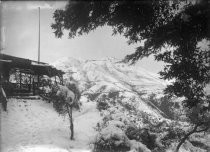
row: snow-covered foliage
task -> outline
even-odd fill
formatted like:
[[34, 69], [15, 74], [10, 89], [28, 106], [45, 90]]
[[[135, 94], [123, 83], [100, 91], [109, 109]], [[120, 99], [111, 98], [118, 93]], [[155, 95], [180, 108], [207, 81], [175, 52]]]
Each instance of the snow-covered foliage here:
[[78, 109], [81, 104], [79, 101], [79, 100], [81, 96], [80, 90], [79, 90], [77, 82], [72, 79], [72, 80], [65, 83], [65, 85], [61, 85], [57, 83], [56, 83], [50, 78], [46, 76], [45, 76], [41, 77], [40, 93], [42, 96], [47, 97], [48, 100], [52, 101], [55, 108], [60, 114], [66, 114], [67, 112], [67, 105], [72, 107]]
[[[99, 95], [95, 101], [97, 102], [97, 107], [101, 112], [103, 118], [102, 122], [98, 123], [96, 129], [98, 132], [97, 140], [94, 143], [96, 147], [104, 148], [100, 140], [104, 141], [104, 136], [100, 133], [107, 129], [116, 127], [124, 133], [128, 139], [128, 141], [133, 140], [139, 145], [144, 145], [147, 149], [155, 152], [164, 151], [171, 148], [173, 144], [178, 142], [186, 132], [190, 124], [182, 122], [182, 121], [187, 119], [177, 119], [174, 117], [171, 119], [163, 118], [165, 117], [156, 116], [152, 113], [148, 113], [147, 111], [141, 111], [136, 104], [135, 99], [131, 100], [125, 100], [125, 96], [122, 96], [118, 93], [109, 92], [108, 94]], [[157, 99], [155, 95], [152, 99], [142, 99], [145, 101], [153, 103], [157, 108], [166, 114], [173, 114], [178, 116], [178, 113], [180, 109], [181, 105], [179, 105], [179, 100], [173, 100], [169, 98], [164, 96], [158, 98]], [[111, 134], [108, 143], [110, 142], [112, 143], [114, 142], [111, 137], [112, 132], [108, 132]], [[174, 108], [173, 111], [166, 112], [168, 110], [163, 108]], [[117, 146], [114, 143], [113, 147]], [[130, 150], [132, 148], [129, 146]]]
[[58, 88], [58, 92], [57, 90], [56, 96], [57, 96], [64, 99], [67, 104], [72, 105], [74, 102], [75, 98], [75, 94], [65, 86], [59, 85]]
[[94, 144], [94, 148], [96, 151], [99, 150], [108, 150], [113, 151], [120, 150], [125, 151], [129, 149], [129, 141], [127, 137], [124, 132], [123, 132], [121, 128], [117, 127], [117, 125], [110, 124], [104, 128], [102, 128], [98, 135], [96, 137], [93, 143]]
[[[118, 95], [120, 94], [112, 93], [107, 94], [109, 95], [104, 95], [96, 100], [97, 103], [104, 103], [102, 104], [106, 106], [104, 108], [98, 107], [100, 110], [103, 117], [103, 118], [102, 122], [98, 123], [96, 130], [98, 131], [98, 135], [93, 143], [94, 144], [96, 149], [105, 148], [104, 145], [108, 145], [113, 148], [111, 149], [117, 149], [115, 148], [121, 149], [121, 145], [117, 145], [113, 139], [112, 136], [117, 136], [115, 139], [117, 139], [117, 144], [119, 139], [117, 135], [113, 134], [113, 132], [119, 133], [119, 129], [122, 136], [122, 132], [124, 136], [124, 138], [122, 138], [127, 140], [120, 140], [124, 147], [126, 144], [129, 149], [135, 148], [132, 150], [143, 151], [145, 150], [143, 149], [147, 149], [147, 151], [151, 151], [147, 148], [149, 148], [153, 149], [157, 147], [161, 147], [157, 140], [157, 136], [154, 134], [145, 131], [144, 127], [148, 128], [149, 125], [158, 123], [158, 119], [149, 114], [145, 112], [138, 111], [138, 107], [132, 104], [134, 103], [132, 102], [125, 102], [124, 104], [123, 98]], [[129, 133], [130, 125], [134, 126], [136, 128], [142, 128], [141, 132], [137, 129], [132, 129], [133, 133]], [[137, 138], [133, 137], [135, 133], [139, 137]], [[98, 106], [102, 106], [101, 104], [97, 104]], [[114, 131], [110, 131], [110, 129], [114, 129]], [[130, 142], [130, 140], [135, 140], [135, 143], [134, 141]], [[104, 133], [105, 131], [106, 135], [105, 137]], [[111, 138], [106, 138], [106, 137], [110, 137]], [[107, 141], [104, 143], [102, 142]]]
[[68, 111], [68, 107], [70, 107], [78, 109], [81, 104], [79, 100], [79, 98], [77, 98], [74, 92], [70, 90], [67, 86], [57, 85], [52, 85], [51, 92], [49, 94], [51, 95], [50, 98], [52, 100], [54, 108], [55, 108], [55, 110], [61, 114], [66, 114]]
[[125, 151], [132, 150], [138, 152], [150, 152], [150, 150], [143, 144], [139, 141], [128, 138], [128, 137], [125, 130], [127, 129], [128, 125], [129, 125], [128, 120], [123, 119], [121, 119], [126, 117], [122, 114], [121, 114], [117, 113], [119, 114], [114, 114], [109, 117], [105, 117], [103, 120], [103, 123], [97, 125], [97, 129], [98, 133], [92, 144], [94, 144], [94, 150], [97, 151], [104, 151], [102, 150], [109, 151]]

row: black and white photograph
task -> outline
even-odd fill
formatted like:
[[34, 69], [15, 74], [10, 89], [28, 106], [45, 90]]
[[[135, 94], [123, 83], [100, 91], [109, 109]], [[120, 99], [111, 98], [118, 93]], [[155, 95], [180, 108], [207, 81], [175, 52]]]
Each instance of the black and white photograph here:
[[49, 1], [41, 0], [0, 0], [0, 152], [7, 152], [210, 152], [210, 0], [121, 0], [117, 1], [105, 0], [53, 0]]

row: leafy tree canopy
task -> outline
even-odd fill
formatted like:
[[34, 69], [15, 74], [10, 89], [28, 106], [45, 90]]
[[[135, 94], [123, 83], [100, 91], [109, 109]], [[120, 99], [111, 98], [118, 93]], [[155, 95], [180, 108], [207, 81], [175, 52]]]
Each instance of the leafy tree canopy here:
[[[210, 105], [209, 96], [206, 94], [205, 89], [206, 85], [210, 82], [210, 52], [209, 48], [210, 28], [210, 3], [206, 0], [182, 1], [148, 0], [128, 1], [124, 1], [90, 1], [86, 2], [82, 1], [69, 1], [69, 2], [64, 10], [56, 10], [54, 13], [54, 18], [55, 22], [52, 25], [55, 35], [60, 38], [63, 34], [63, 30], [68, 30], [70, 39], [83, 34], [86, 34], [98, 27], [107, 25], [113, 27], [113, 34], [120, 34], [124, 36], [128, 39], [128, 43], [131, 44], [144, 41], [144, 46], [137, 47], [135, 53], [126, 56], [125, 60], [133, 63], [139, 59], [154, 54], [156, 60], [163, 61], [167, 64], [160, 73], [163, 79], [173, 80], [172, 84], [165, 89], [165, 93], [171, 95], [175, 95], [179, 97], [185, 97], [183, 104], [191, 110], [195, 108], [198, 109], [197, 117], [206, 119], [190, 119], [194, 124], [208, 126], [210, 121], [209, 117]], [[203, 42], [202, 44], [207, 46], [205, 49], [201, 48], [198, 44], [199, 42]]]
[[[54, 15], [55, 23], [51, 25], [57, 37], [62, 37], [63, 33], [63, 30], [68, 30], [70, 38], [87, 33], [97, 28], [97, 27], [107, 25], [113, 27], [113, 34], [119, 33], [125, 36], [130, 44], [145, 40], [144, 46], [139, 46], [133, 54], [127, 56], [126, 59], [133, 62], [151, 54], [156, 54], [156, 60], [161, 60], [168, 63], [163, 71], [160, 73], [164, 79], [175, 79], [174, 83], [165, 90], [168, 92], [180, 96], [185, 96], [188, 98], [193, 98], [195, 92], [200, 92], [200, 97], [204, 96], [202, 89], [209, 81], [209, 64], [210, 56], [209, 49], [203, 50], [197, 47], [197, 43], [205, 39], [208, 41], [210, 36], [209, 28], [210, 18], [210, 8], [207, 0], [196, 1], [193, 3], [188, 3], [184, 1], [171, 2], [173, 1], [138, 0], [140, 1], [90, 1], [86, 2], [82, 1], [70, 1], [64, 10], [55, 10]], [[195, 105], [199, 99], [187, 103], [190, 108]]]
[[[155, 23], [159, 24], [162, 22], [156, 22], [158, 17], [164, 21], [167, 19], [163, 16], [167, 16], [168, 11], [166, 11], [168, 3], [163, 1], [146, 0], [141, 0], [137, 1], [90, 1], [86, 2], [82, 1], [69, 1], [68, 5], [66, 6], [65, 10], [55, 10], [54, 15], [55, 23], [51, 26], [55, 31], [55, 35], [58, 37], [62, 37], [64, 29], [69, 30], [69, 37], [72, 38], [75, 36], [90, 32], [90, 31], [95, 29], [100, 26], [108, 25], [113, 27], [113, 32], [114, 34], [118, 33], [123, 34], [127, 37], [132, 41], [136, 41], [144, 39], [148, 36], [147, 32], [150, 32]], [[171, 16], [168, 16], [169, 19]]]

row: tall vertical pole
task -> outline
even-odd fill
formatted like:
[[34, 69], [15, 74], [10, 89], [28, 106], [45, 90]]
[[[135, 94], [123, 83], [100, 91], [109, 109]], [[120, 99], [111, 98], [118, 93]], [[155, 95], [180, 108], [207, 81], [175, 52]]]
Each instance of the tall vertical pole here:
[[[38, 65], [40, 61], [40, 7], [38, 8], [39, 12], [39, 27], [38, 40]], [[39, 73], [37, 77], [38, 78], [37, 82], [38, 81], [37, 83], [37, 87], [39, 91], [39, 88], [40, 78]]]
[[38, 64], [40, 61], [40, 7], [38, 8], [39, 10], [39, 29], [38, 42]]

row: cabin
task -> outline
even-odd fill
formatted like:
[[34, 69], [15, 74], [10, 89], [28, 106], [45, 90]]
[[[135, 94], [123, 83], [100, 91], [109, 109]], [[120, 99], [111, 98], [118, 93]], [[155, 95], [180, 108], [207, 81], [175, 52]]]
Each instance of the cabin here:
[[25, 94], [30, 95], [35, 95], [39, 94], [39, 88], [41, 85], [40, 78], [45, 76], [46, 77], [50, 77], [48, 78], [54, 79], [54, 83], [58, 83], [63, 84], [63, 76], [64, 72], [55, 68], [55, 67], [43, 62], [39, 62], [32, 60], [27, 59], [13, 56], [5, 54], [0, 54], [0, 82], [4, 89], [6, 93], [10, 96]]

